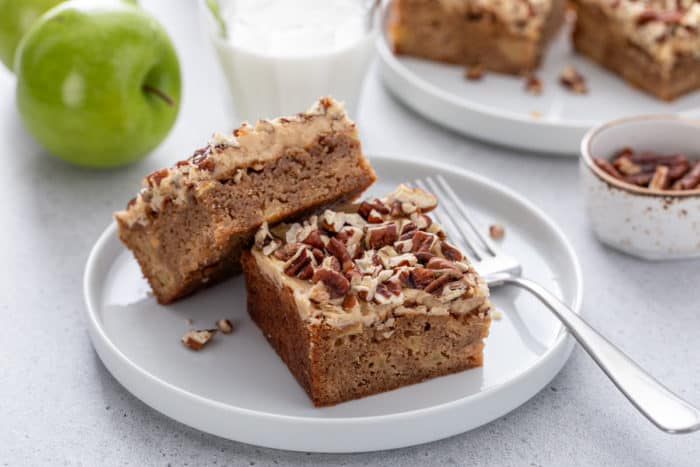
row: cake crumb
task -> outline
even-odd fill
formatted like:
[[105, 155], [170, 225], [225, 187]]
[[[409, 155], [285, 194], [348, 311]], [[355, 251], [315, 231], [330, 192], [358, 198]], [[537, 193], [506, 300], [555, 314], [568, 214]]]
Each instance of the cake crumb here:
[[503, 318], [503, 314], [501, 311], [494, 309], [493, 308], [490, 312], [490, 317], [492, 320], [499, 321]]
[[186, 319], [185, 321], [188, 326], [192, 326], [193, 322], [192, 319]]
[[181, 339], [183, 344], [187, 347], [198, 352], [202, 347], [208, 343], [217, 331], [216, 329], [209, 329], [207, 330], [191, 330], [185, 333]]
[[543, 90], [543, 85], [541, 80], [533, 73], [527, 73], [525, 76], [525, 91], [534, 95], [538, 95], [542, 94]]
[[489, 228], [489, 234], [491, 238], [496, 239], [501, 239], [503, 238], [505, 234], [505, 230], [503, 226], [499, 224], [492, 224]]
[[572, 65], [567, 65], [562, 70], [559, 77], [559, 82], [574, 94], [587, 94], [588, 90], [585, 79]]
[[471, 66], [467, 67], [465, 71], [465, 78], [470, 81], [477, 81], [482, 79], [485, 73], [482, 65], [478, 64]]
[[537, 111], [531, 111], [530, 114], [533, 118], [541, 118], [542, 114], [541, 112]]
[[230, 334], [232, 333], [234, 329], [233, 325], [230, 320], [226, 319], [221, 319], [216, 322], [217, 328], [224, 334]]

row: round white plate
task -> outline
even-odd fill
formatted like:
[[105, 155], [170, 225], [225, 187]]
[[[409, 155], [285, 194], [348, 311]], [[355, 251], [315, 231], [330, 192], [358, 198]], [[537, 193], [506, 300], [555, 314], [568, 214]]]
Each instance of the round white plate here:
[[[243, 277], [237, 277], [168, 306], [157, 305], [134, 259], [117, 239], [115, 225], [111, 225], [96, 243], [87, 262], [84, 284], [89, 330], [93, 345], [107, 368], [123, 386], [151, 407], [185, 424], [222, 437], [256, 445], [291, 450], [325, 452], [356, 452], [396, 448], [432, 441], [467, 431], [500, 417], [528, 400], [553, 378], [567, 360], [574, 343], [556, 319], [532, 297], [512, 289], [493, 290], [493, 300], [504, 315], [500, 321], [494, 320], [486, 346], [484, 367], [327, 408], [316, 409], [247, 314]], [[491, 221], [503, 224], [507, 232], [502, 246], [522, 260], [525, 274], [555, 291], [578, 312], [582, 296], [582, 278], [576, 255], [562, 233], [543, 213], [514, 192], [480, 176], [448, 166], [375, 156], [370, 158], [380, 178], [369, 194], [380, 195], [391, 191], [398, 184], [431, 174], [443, 174], [486, 227]], [[231, 318], [236, 329], [232, 335], [217, 335], [209, 345], [197, 353], [184, 347], [179, 340], [193, 320], [193, 328], [210, 328], [221, 318]]]
[[[525, 92], [523, 78], [488, 72], [480, 81], [469, 81], [464, 78], [464, 67], [404, 56], [394, 56], [384, 28], [377, 42], [381, 75], [389, 90], [408, 106], [428, 119], [458, 132], [498, 144], [534, 151], [566, 155], [577, 155], [581, 138], [588, 129], [609, 120], [632, 115], [662, 113], [675, 113], [692, 116], [700, 116], [700, 92], [691, 93], [668, 104], [632, 87], [620, 78], [584, 57], [574, 53], [570, 41], [570, 26], [563, 28], [547, 52], [544, 62], [536, 74], [543, 82], [544, 90], [541, 95], [535, 96]], [[557, 83], [560, 72], [568, 64], [573, 64], [586, 80], [589, 90], [588, 95], [574, 95]]]

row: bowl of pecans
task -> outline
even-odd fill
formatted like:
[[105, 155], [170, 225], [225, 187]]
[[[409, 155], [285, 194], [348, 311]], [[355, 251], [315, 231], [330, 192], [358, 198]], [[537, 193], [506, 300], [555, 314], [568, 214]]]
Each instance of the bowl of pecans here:
[[580, 165], [583, 191], [587, 214], [596, 235], [604, 243], [614, 248], [645, 259], [660, 260], [700, 257], [700, 120], [668, 115], [630, 117], [613, 121], [591, 129], [582, 139]]

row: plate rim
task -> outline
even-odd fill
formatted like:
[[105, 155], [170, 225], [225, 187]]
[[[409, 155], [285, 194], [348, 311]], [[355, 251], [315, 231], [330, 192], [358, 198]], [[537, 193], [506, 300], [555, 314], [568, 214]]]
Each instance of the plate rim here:
[[[389, 423], [453, 409], [482, 399], [520, 383], [528, 374], [536, 372], [562, 352], [567, 352], [562, 364], [553, 375], [559, 372], [567, 360], [573, 347], [572, 336], [563, 328], [556, 340], [531, 366], [509, 379], [477, 393], [428, 407], [387, 414], [368, 416], [327, 418], [278, 414], [246, 408], [207, 398], [179, 387], [170, 382], [152, 374], [127, 357], [108, 336], [98, 315], [99, 304], [95, 300], [96, 289], [92, 285], [97, 279], [96, 272], [100, 258], [111, 240], [117, 239], [116, 225], [113, 221], [100, 235], [89, 254], [83, 276], [83, 295], [91, 340], [102, 362], [116, 380], [133, 395], [150, 407], [198, 430], [220, 435], [179, 419], [154, 407], [117, 376], [100, 352], [103, 344], [128, 369], [160, 387], [188, 400], [219, 410], [224, 410], [230, 414], [255, 417], [274, 421], [323, 426]], [[491, 187], [524, 205], [557, 237], [573, 267], [571, 271], [575, 290], [571, 305], [575, 313], [581, 314], [584, 286], [581, 266], [575, 250], [561, 229], [539, 208], [517, 192], [485, 176], [446, 163], [402, 158], [395, 155], [371, 153], [366, 156], [372, 161], [381, 159], [385, 161], [407, 163], [426, 171], [446, 171]], [[541, 388], [511, 409], [507, 413], [528, 400], [543, 388]], [[358, 452], [357, 450], [345, 451], [330, 450], [321, 452]], [[93, 341], [97, 338], [101, 339], [99, 343]]]

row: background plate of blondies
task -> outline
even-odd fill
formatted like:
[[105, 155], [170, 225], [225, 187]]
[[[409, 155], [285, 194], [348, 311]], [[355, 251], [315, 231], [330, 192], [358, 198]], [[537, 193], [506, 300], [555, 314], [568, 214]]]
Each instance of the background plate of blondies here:
[[[331, 407], [316, 408], [247, 314], [244, 280], [239, 276], [167, 306], [158, 305], [132, 256], [118, 240], [114, 224], [100, 237], [88, 259], [84, 281], [90, 335], [96, 351], [107, 368], [126, 389], [157, 411], [194, 428], [229, 439], [262, 446], [289, 450], [323, 452], [354, 452], [391, 449], [433, 441], [476, 428], [510, 412], [541, 390], [561, 369], [573, 348], [573, 341], [556, 319], [530, 295], [506, 288], [491, 291], [497, 311], [485, 348], [484, 366]], [[512, 191], [478, 175], [436, 163], [409, 162], [390, 156], [369, 157], [379, 177], [368, 196], [383, 196], [399, 184], [432, 174], [442, 174], [486, 228], [494, 222], [506, 227], [502, 247], [522, 260], [525, 275], [545, 285], [578, 312], [583, 298], [581, 272], [576, 255], [559, 229], [537, 208]], [[179, 339], [187, 330], [211, 328], [218, 319], [229, 318], [236, 329], [229, 335], [220, 334], [197, 353], [183, 346]]]
[[[542, 93], [537, 96], [526, 91], [524, 77], [487, 72], [478, 80], [472, 81], [465, 79], [465, 67], [405, 56], [396, 56], [391, 49], [385, 27], [377, 42], [380, 73], [388, 89], [408, 107], [435, 123], [466, 135], [494, 143], [531, 151], [577, 157], [581, 138], [591, 127], [626, 116], [646, 114], [677, 114], [696, 117], [700, 115], [700, 92], [691, 93], [669, 102], [662, 101], [634, 88], [621, 78], [573, 51], [570, 40], [571, 26], [566, 24], [547, 50], [542, 64], [535, 74], [542, 83]], [[588, 89], [587, 94], [574, 94], [559, 83], [560, 72], [568, 65], [573, 65], [584, 78]]]

